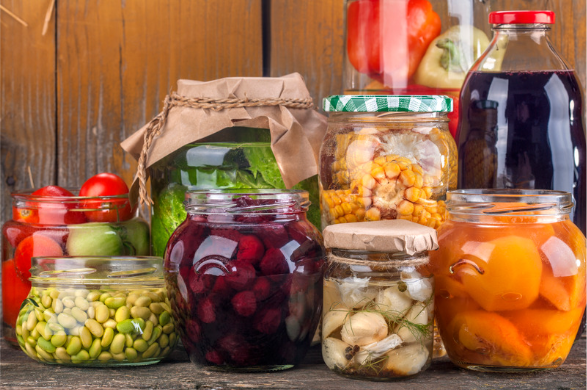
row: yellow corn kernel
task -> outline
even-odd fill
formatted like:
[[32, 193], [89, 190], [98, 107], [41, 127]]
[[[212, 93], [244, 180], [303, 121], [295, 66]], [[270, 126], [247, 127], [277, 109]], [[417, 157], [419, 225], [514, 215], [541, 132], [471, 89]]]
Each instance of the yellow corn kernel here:
[[[423, 184], [423, 179], [421, 174], [419, 173], [415, 173], [415, 179], [414, 186], [418, 188], [422, 188]], [[414, 168], [417, 165], [413, 165]]]
[[338, 217], [337, 213], [335, 209], [330, 209], [328, 212], [329, 218], [332, 222], [332, 220], [336, 220]]
[[416, 204], [414, 206], [413, 216], [418, 216], [424, 211], [424, 207], [422, 205]]
[[337, 182], [342, 184], [347, 183], [348, 183], [349, 179], [349, 175], [347, 171], [345, 170], [337, 173], [336, 174], [336, 178]]
[[365, 215], [365, 220], [370, 221], [378, 221], [381, 219], [381, 215], [380, 210], [374, 207], [367, 210], [367, 211]]
[[414, 206], [411, 202], [404, 200], [403, 200], [397, 205], [397, 210], [400, 215], [408, 215], [411, 217], [414, 210]]
[[345, 214], [341, 206], [339, 205], [338, 204], [335, 208], [335, 210], [337, 214], [338, 217], [343, 216]]
[[438, 207], [436, 206], [428, 206], [430, 207], [425, 207], [425, 210], [431, 214], [435, 214], [438, 213]]
[[430, 207], [435, 206], [437, 205], [436, 201], [427, 199], [425, 199], [422, 197], [419, 199], [418, 199], [417, 203], [422, 205], [425, 207]]
[[420, 189], [413, 187], [409, 187], [411, 188], [406, 189], [404, 193], [404, 198], [411, 202], [415, 202], [419, 199], [421, 191]]
[[332, 168], [334, 171], [338, 171], [343, 169], [343, 167], [340, 161], [339, 160], [335, 160], [332, 166]]
[[402, 171], [406, 170], [411, 167], [411, 163], [409, 159], [402, 157], [397, 158], [395, 161], [398, 165]]
[[417, 223], [418, 223], [419, 219], [419, 217], [415, 216], [412, 217], [412, 222]]
[[377, 185], [375, 178], [369, 174], [365, 174], [367, 175], [364, 175], [361, 182], [363, 186], [364, 187], [371, 190], [372, 189]]
[[423, 170], [421, 166], [417, 164], [412, 164], [412, 170], [416, 173], [423, 175]]
[[408, 215], [398, 215], [397, 219], [408, 220], [408, 221], [412, 221], [412, 217]]
[[335, 193], [330, 197], [335, 205], [340, 205], [342, 202], [339, 196]]
[[375, 166], [371, 172], [371, 174], [377, 181], [381, 181], [385, 179], [386, 178], [386, 174], [383, 167], [379, 166]]
[[426, 224], [426, 226], [433, 228], [436, 226], [436, 220], [431, 218], [431, 220], [430, 218]]
[[335, 206], [334, 201], [333, 203], [332, 199], [326, 199], [326, 203], [327, 203], [329, 209], [333, 209]]
[[409, 170], [403, 170], [400, 175], [399, 179], [403, 185], [407, 187], [411, 187], [414, 185], [415, 179], [415, 174], [413, 171]]
[[433, 192], [432, 188], [428, 186], [424, 186], [422, 189], [426, 194], [426, 198], [429, 199], [432, 197]]
[[372, 202], [372, 198], [366, 197], [361, 197], [363, 198], [359, 198], [358, 202], [360, 206], [361, 206], [366, 209], [371, 206]]
[[339, 219], [336, 219], [331, 223], [335, 224], [339, 224], [340, 223]]
[[432, 176], [426, 174], [424, 175], [423, 176], [423, 186], [433, 186], [434, 182], [434, 180]]
[[401, 170], [398, 164], [394, 162], [390, 162], [385, 164], [384, 169], [386, 177], [390, 179], [394, 179], [398, 177], [401, 171]]
[[349, 214], [353, 212], [352, 208], [350, 204], [345, 202], [346, 203], [342, 203], [341, 206], [344, 212], [344, 214]]
[[359, 204], [358, 206], [357, 202], [354, 201], [350, 203], [349, 204], [351, 208], [351, 213], [354, 213], [358, 208], [359, 210]]
[[359, 209], [355, 211], [355, 215], [358, 221], [360, 222], [364, 221], [365, 217], [366, 214], [365, 209]]
[[384, 156], [386, 157], [386, 161], [389, 162], [396, 160], [398, 157], [399, 159], [399, 155], [393, 154], [389, 154], [391, 155]]
[[384, 165], [386, 161], [386, 157], [384, 156], [379, 156], [373, 160], [374, 163], [379, 165], [382, 166]]
[[338, 219], [338, 223], [347, 223], [347, 221], [345, 217], [346, 216], [342, 216]]
[[352, 214], [348, 214], [350, 215], [346, 215], [345, 218], [347, 222], [358, 222], [358, 220], [356, 216]]

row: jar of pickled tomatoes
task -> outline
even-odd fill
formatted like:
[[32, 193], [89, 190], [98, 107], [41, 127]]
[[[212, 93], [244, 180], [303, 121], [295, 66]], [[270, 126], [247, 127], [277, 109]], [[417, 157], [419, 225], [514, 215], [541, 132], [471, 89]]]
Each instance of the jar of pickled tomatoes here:
[[300, 362], [309, 348], [320, 319], [322, 304], [322, 281], [324, 258], [321, 233], [305, 218], [309, 202], [306, 190], [219, 190], [187, 191], [186, 196], [187, 218], [171, 236], [166, 252], [165, 263], [166, 281], [172, 309], [177, 322], [182, 341], [192, 362], [198, 366], [229, 371], [271, 371], [288, 369]]
[[452, 100], [445, 96], [389, 96], [337, 95], [324, 99], [324, 110], [329, 112], [328, 128], [320, 152], [320, 177], [321, 217], [322, 227], [339, 223], [402, 219], [435, 228], [439, 227], [444, 220], [444, 201], [447, 190], [456, 188], [457, 172], [457, 160], [456, 145], [449, 132], [447, 113], [452, 112]]
[[461, 190], [447, 193], [448, 220], [438, 230], [439, 250], [431, 254], [431, 267], [436, 279], [435, 298], [435, 309], [438, 326], [448, 355], [454, 363], [461, 367], [481, 371], [527, 371], [556, 368], [564, 362], [570, 350], [584, 313], [586, 300], [585, 279], [586, 244], [584, 235], [568, 218], [573, 206], [571, 194], [556, 190]]

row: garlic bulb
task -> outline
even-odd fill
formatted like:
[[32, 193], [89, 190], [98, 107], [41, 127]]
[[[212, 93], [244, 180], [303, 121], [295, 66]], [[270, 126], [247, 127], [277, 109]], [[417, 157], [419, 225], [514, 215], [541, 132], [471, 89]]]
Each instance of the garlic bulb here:
[[408, 375], [412, 375], [420, 372], [428, 360], [429, 354], [429, 350], [417, 342], [416, 344], [412, 344], [399, 348], [393, 350], [387, 354], [388, 358], [386, 362], [385, 369], [392, 370], [398, 375], [404, 376]]
[[[417, 325], [428, 325], [428, 312], [425, 305], [421, 303], [415, 303], [412, 307], [407, 313], [404, 319], [412, 324]], [[413, 342], [418, 341], [415, 335], [418, 331], [410, 328], [409, 325], [404, 324], [400, 324], [396, 327], [395, 331], [398, 335], [405, 343], [409, 343]]]
[[339, 290], [343, 303], [350, 308], [360, 308], [364, 306], [375, 298], [377, 294], [377, 290], [373, 288], [369, 288], [369, 282], [370, 278], [364, 278], [350, 277], [342, 280], [339, 286]]
[[325, 338], [322, 343], [322, 354], [324, 361], [329, 368], [333, 370], [336, 366], [341, 369], [345, 368], [349, 362], [346, 358], [346, 349], [351, 346], [342, 341], [334, 338]]
[[323, 318], [322, 338], [328, 338], [335, 330], [342, 326], [345, 321], [349, 316], [349, 312], [343, 306], [340, 310], [337, 306], [337, 308], [328, 312]]
[[363, 346], [382, 340], [388, 335], [388, 324], [382, 315], [374, 312], [359, 312], [349, 317], [343, 326], [341, 333], [342, 340], [349, 344]]
[[376, 303], [377, 303], [380, 310], [388, 311], [392, 312], [393, 316], [403, 317], [411, 307], [413, 302], [412, 298], [407, 294], [399, 290], [397, 284], [382, 291], [380, 291], [376, 299]]
[[355, 356], [355, 361], [360, 364], [365, 364], [368, 359], [373, 360], [383, 355], [393, 349], [402, 344], [402, 340], [397, 334], [393, 334], [378, 342], [367, 345], [361, 348], [359, 352]]

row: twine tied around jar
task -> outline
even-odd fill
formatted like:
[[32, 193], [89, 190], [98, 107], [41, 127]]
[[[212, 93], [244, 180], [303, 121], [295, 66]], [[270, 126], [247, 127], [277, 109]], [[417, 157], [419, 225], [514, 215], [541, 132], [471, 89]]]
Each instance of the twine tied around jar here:
[[428, 255], [416, 257], [409, 256], [409, 259], [404, 258], [395, 260], [391, 259], [383, 261], [373, 260], [352, 259], [347, 257], [340, 257], [329, 253], [328, 258], [328, 262], [335, 262], [350, 265], [367, 266], [372, 268], [377, 267], [393, 267], [393, 268], [409, 266], [416, 267], [428, 264], [429, 262], [429, 257]]
[[144, 142], [140, 154], [137, 171], [137, 176], [139, 180], [139, 199], [140, 205], [149, 204], [154, 203], [147, 193], [146, 184], [148, 177], [146, 166], [147, 157], [155, 138], [161, 134], [171, 109], [175, 107], [185, 107], [197, 109], [210, 109], [214, 111], [221, 111], [226, 109], [252, 107], [263, 107], [280, 106], [295, 109], [308, 109], [313, 107], [313, 98], [297, 99], [267, 98], [268, 99], [250, 99], [246, 97], [241, 99], [237, 98], [226, 98], [222, 99], [208, 98], [192, 98], [180, 95], [174, 92], [165, 97], [163, 109], [160, 113], [149, 122], [144, 137]]

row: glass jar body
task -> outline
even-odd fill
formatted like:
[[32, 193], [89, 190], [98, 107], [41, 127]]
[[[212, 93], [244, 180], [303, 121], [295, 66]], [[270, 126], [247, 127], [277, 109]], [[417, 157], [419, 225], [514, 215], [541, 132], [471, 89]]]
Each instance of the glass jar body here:
[[[129, 255], [144, 256], [150, 254], [149, 226], [145, 220], [137, 216], [136, 211], [119, 212], [128, 206], [128, 196], [98, 197], [36, 197], [31, 192], [13, 195], [13, 219], [5, 222], [2, 228], [2, 295], [3, 337], [17, 347], [14, 329], [19, 310], [31, 287], [30, 278], [31, 258], [35, 256], [114, 256]], [[92, 222], [100, 219], [103, 222]]]
[[[268, 129], [228, 128], [197, 143], [188, 144], [151, 167], [151, 192], [154, 203], [152, 210], [152, 242], [154, 255], [163, 256], [168, 241], [172, 233], [185, 219], [187, 215], [183, 205], [186, 191], [214, 189], [258, 189], [285, 188], [277, 162], [271, 148], [271, 137]], [[307, 190], [313, 204], [308, 211], [308, 217], [313, 224], [319, 224], [318, 189], [318, 177], [307, 178], [293, 188]]]
[[456, 146], [448, 131], [446, 114], [438, 113], [330, 113], [327, 132], [320, 151], [320, 174], [322, 227], [337, 223], [380, 220], [400, 218], [437, 228], [444, 221], [443, 202], [447, 190], [456, 188], [457, 165]]
[[42, 257], [33, 259], [32, 287], [17, 318], [16, 331], [19, 346], [29, 357], [48, 364], [99, 367], [146, 365], [156, 363], [170, 354], [175, 347], [179, 339], [164, 284], [162, 272], [162, 259], [145, 257], [76, 258], [52, 258]]
[[[320, 320], [322, 297], [322, 279], [324, 263], [321, 233], [306, 219], [303, 207], [294, 206], [288, 211], [271, 209], [276, 199], [271, 197], [276, 190], [267, 190], [268, 195], [232, 193], [222, 200], [223, 205], [236, 201], [239, 205], [229, 211], [211, 207], [206, 212], [191, 210], [188, 199], [188, 216], [172, 236], [167, 248], [165, 260], [167, 285], [171, 292], [171, 305], [178, 323], [183, 343], [192, 362], [199, 367], [229, 371], [273, 371], [287, 369], [299, 363], [307, 352]], [[283, 191], [280, 196], [288, 197], [288, 191]]]
[[322, 353], [325, 362], [330, 369], [341, 375], [360, 379], [387, 380], [414, 375], [426, 369], [432, 360], [434, 311], [434, 278], [427, 269], [428, 253], [417, 253], [411, 256], [401, 253], [396, 254], [332, 249], [324, 279], [324, 306], [322, 322]]
[[583, 93], [575, 73], [556, 52], [549, 38], [550, 26], [543, 24], [510, 24], [494, 26], [495, 33], [490, 47], [471, 69], [461, 92], [459, 129], [456, 137], [459, 155], [459, 188], [494, 188], [547, 189], [571, 192], [575, 198], [576, 208], [571, 214], [571, 220], [586, 234], [587, 218], [586, 145], [583, 108], [584, 104]]
[[[524, 195], [512, 193], [507, 200], [484, 194], [482, 201], [478, 194], [490, 191], [475, 191], [476, 201], [467, 202], [466, 195], [460, 195], [461, 201], [458, 206], [448, 197], [449, 220], [439, 229], [439, 250], [431, 255], [431, 266], [436, 278], [435, 302], [437, 323], [448, 354], [454, 363], [465, 368], [483, 371], [527, 371], [560, 367], [568, 355], [585, 309], [585, 238], [579, 229], [569, 220], [568, 211], [557, 210], [556, 203], [536, 202], [532, 198], [548, 191], [526, 191]], [[488, 213], [477, 212], [481, 209], [492, 210]]]

